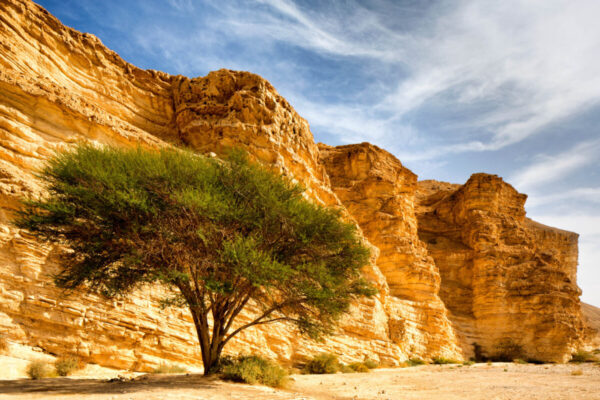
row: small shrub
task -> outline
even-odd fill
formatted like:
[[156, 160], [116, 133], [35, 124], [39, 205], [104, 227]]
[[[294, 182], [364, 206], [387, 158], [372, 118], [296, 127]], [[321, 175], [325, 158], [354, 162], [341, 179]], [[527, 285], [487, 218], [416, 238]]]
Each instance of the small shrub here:
[[450, 364], [459, 364], [459, 362], [455, 360], [442, 357], [435, 357], [432, 359], [432, 363], [437, 365]]
[[343, 373], [352, 373], [357, 372], [349, 365], [345, 365], [347, 364], [340, 363], [340, 365], [339, 370]]
[[580, 350], [575, 353], [572, 354], [572, 357], [571, 362], [574, 363], [585, 363], [598, 361], [596, 357], [591, 352], [583, 351], [585, 350]]
[[312, 374], [334, 374], [340, 370], [340, 364], [336, 355], [331, 354], [327, 353], [323, 353], [314, 357], [306, 364], [305, 369], [307, 373]]
[[6, 352], [9, 348], [8, 342], [4, 334], [0, 333], [0, 353], [2, 353]]
[[579, 376], [583, 375], [583, 371], [579, 369], [580, 370], [573, 370], [571, 373], [572, 376]]
[[352, 363], [348, 366], [355, 372], [363, 373], [365, 372], [369, 372], [370, 370], [364, 363], [360, 362], [355, 362], [357, 363]]
[[287, 374], [285, 370], [273, 362], [257, 356], [239, 356], [232, 364], [224, 366], [222, 373], [224, 379], [251, 384], [258, 383], [273, 387], [283, 387], [287, 381]]
[[463, 365], [468, 366], [475, 364], [475, 361], [471, 360], [467, 360], [469, 361], [465, 361], [464, 360]]
[[492, 361], [490, 360], [488, 360], [487, 363], [488, 366], [491, 366], [492, 365]]
[[426, 364], [427, 363], [423, 360], [416, 358], [410, 358], [407, 362], [409, 366], [417, 366]]
[[528, 364], [528, 362], [522, 359], [517, 358], [512, 361], [516, 364]]
[[82, 364], [78, 358], [74, 357], [63, 357], [56, 359], [54, 365], [57, 375], [64, 377], [70, 375], [75, 371], [82, 368]]
[[42, 361], [33, 361], [28, 364], [26, 371], [27, 374], [30, 378], [35, 380], [54, 376], [55, 372], [49, 363]]
[[375, 361], [367, 358], [363, 363], [368, 369], [375, 369], [379, 367], [379, 363], [378, 363]]
[[155, 374], [172, 374], [185, 373], [188, 371], [185, 367], [173, 364], [161, 364], [153, 370], [154, 375]]

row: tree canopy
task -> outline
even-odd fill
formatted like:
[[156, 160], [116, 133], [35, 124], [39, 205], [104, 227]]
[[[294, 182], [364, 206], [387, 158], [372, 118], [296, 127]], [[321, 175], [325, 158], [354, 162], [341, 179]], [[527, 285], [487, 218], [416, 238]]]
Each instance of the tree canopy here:
[[[48, 195], [38, 199], [26, 199], [16, 223], [43, 240], [60, 243], [72, 251], [65, 251], [61, 272], [54, 278], [57, 285], [71, 290], [83, 286], [109, 297], [125, 295], [142, 284], [159, 281], [170, 288], [173, 294], [165, 303], [189, 307], [196, 327], [206, 373], [216, 364], [226, 343], [240, 331], [252, 326], [280, 321], [291, 321], [303, 333], [315, 338], [331, 332], [337, 320], [357, 297], [374, 294], [374, 288], [361, 277], [360, 270], [369, 260], [369, 250], [362, 243], [353, 224], [344, 221], [339, 211], [314, 204], [303, 197], [303, 189], [286, 178], [250, 161], [243, 151], [234, 151], [224, 160], [203, 157], [188, 151], [173, 149], [156, 150], [104, 148], [82, 145], [51, 159], [40, 174], [48, 188]], [[245, 324], [236, 324], [234, 320], [250, 302], [260, 310]]]

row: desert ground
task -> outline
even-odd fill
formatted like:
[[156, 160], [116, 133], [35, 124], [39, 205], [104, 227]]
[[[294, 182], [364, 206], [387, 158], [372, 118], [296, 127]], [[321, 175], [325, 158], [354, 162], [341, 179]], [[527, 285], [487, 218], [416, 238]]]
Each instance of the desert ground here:
[[0, 380], [0, 399], [20, 400], [29, 399], [102, 400], [106, 399], [123, 400], [193, 399], [198, 400], [261, 399], [314, 400], [389, 399], [393, 400], [412, 399], [426, 400], [431, 399], [482, 399], [489, 400], [528, 399], [600, 399], [600, 366], [594, 364], [528, 365], [508, 363], [465, 365], [428, 365], [404, 368], [375, 370], [369, 373], [322, 375], [293, 375], [287, 389], [279, 389], [226, 382], [213, 378], [206, 378], [198, 374], [166, 375], [130, 375], [121, 379], [109, 378], [105, 370], [102, 378], [90, 379], [90, 369], [86, 373], [89, 377], [51, 378], [39, 380], [17, 379]]

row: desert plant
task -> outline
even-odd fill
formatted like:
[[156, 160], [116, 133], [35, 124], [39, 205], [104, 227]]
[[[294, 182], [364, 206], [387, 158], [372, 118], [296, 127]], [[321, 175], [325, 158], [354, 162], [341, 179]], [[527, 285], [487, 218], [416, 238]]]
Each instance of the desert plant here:
[[417, 366], [427, 364], [425, 361], [417, 358], [410, 358], [407, 362], [409, 366]]
[[[361, 275], [361, 268], [369, 262], [370, 251], [359, 238], [355, 225], [344, 221], [341, 211], [317, 205], [305, 199], [301, 188], [288, 179], [249, 161], [244, 153], [235, 151], [224, 161], [174, 149], [156, 150], [79, 147], [50, 159], [40, 176], [47, 186], [49, 195], [42, 199], [25, 199], [16, 224], [42, 240], [61, 243], [70, 250], [63, 253], [62, 270], [54, 279], [59, 288], [74, 289], [82, 286], [110, 297], [126, 295], [142, 284], [158, 281], [173, 290], [163, 305], [188, 307], [194, 321], [206, 375], [214, 371], [225, 345], [240, 332], [249, 327], [283, 321], [295, 324], [300, 332], [314, 338], [331, 333], [338, 319], [358, 297], [374, 295], [376, 291]], [[234, 321], [250, 302], [259, 308], [255, 318], [235, 327]]]
[[364, 365], [369, 369], [375, 369], [379, 367], [379, 363], [373, 360], [366, 358], [363, 362]]
[[443, 357], [435, 357], [432, 359], [432, 363], [437, 365], [452, 364], [459, 364], [459, 361], [454, 360]]
[[525, 360], [517, 358], [512, 361], [516, 364], [527, 364], [529, 363]]
[[359, 373], [369, 372], [370, 370], [365, 364], [364, 362], [357, 362], [349, 364], [350, 369], [351, 369], [355, 372], [361, 372]]
[[598, 361], [597, 357], [592, 353], [587, 351], [582, 350], [578, 350], [577, 352], [572, 354], [572, 358], [569, 362], [576, 363], [589, 363], [593, 362]]
[[334, 374], [340, 370], [340, 364], [336, 355], [328, 353], [323, 353], [314, 357], [306, 363], [304, 369], [307, 373], [312, 374]]
[[75, 371], [82, 368], [83, 365], [78, 358], [74, 357], [61, 357], [55, 360], [54, 365], [56, 372], [59, 376], [67, 376], [71, 374]]
[[469, 361], [465, 361], [464, 360], [463, 365], [468, 366], [475, 364], [475, 361], [471, 360], [467, 360]]
[[47, 362], [39, 360], [31, 361], [28, 365], [26, 369], [26, 373], [30, 378], [35, 380], [50, 377], [55, 376], [55, 372], [51, 365]]
[[[351, 366], [346, 364], [340, 363], [339, 366], [339, 372], [346, 373], [352, 373], [356, 372]], [[306, 373], [308, 373], [307, 371]]]
[[162, 364], [162, 363], [152, 371], [155, 374], [175, 374], [186, 373], [188, 370], [184, 367], [179, 365], [173, 364]]
[[273, 387], [280, 387], [284, 386], [287, 380], [287, 374], [285, 370], [278, 365], [271, 361], [257, 356], [239, 356], [230, 364], [224, 366], [222, 372], [224, 380], [225, 379], [252, 384], [258, 383]]
[[571, 373], [572, 376], [579, 376], [583, 375], [583, 371], [579, 369], [580, 370], [573, 370]]

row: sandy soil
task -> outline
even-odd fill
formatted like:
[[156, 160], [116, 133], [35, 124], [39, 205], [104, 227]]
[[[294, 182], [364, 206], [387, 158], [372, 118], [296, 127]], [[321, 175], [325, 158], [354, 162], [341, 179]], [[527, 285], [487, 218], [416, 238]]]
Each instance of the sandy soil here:
[[[492, 365], [478, 364], [471, 366], [424, 366], [400, 369], [379, 369], [365, 374], [293, 375], [290, 387], [285, 390], [224, 382], [194, 374], [165, 376], [145, 375], [119, 381], [109, 382], [105, 379], [55, 378], [34, 381], [23, 379], [0, 381], [0, 399], [22, 400], [36, 399], [97, 400], [103, 399], [128, 400], [189, 399], [200, 400], [250, 399], [339, 400], [364, 399], [390, 400], [419, 399], [462, 399], [502, 400], [515, 399], [600, 399], [600, 366], [591, 364], [579, 365], [526, 365], [498, 363]], [[582, 375], [572, 375], [573, 371], [581, 371]]]

